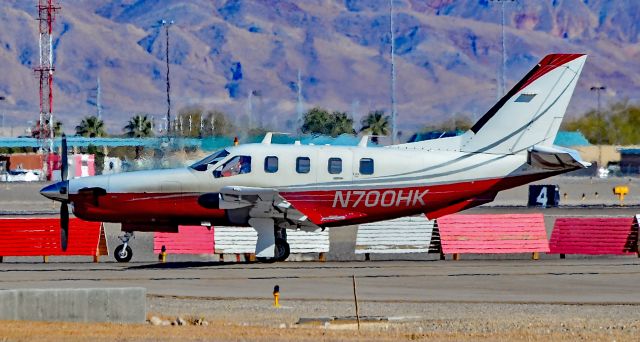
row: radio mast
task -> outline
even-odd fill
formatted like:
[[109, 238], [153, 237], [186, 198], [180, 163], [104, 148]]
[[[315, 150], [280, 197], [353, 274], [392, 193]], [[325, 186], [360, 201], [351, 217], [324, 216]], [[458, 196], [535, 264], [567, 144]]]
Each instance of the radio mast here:
[[37, 131], [37, 135], [40, 145], [40, 152], [46, 156], [43, 166], [43, 174], [45, 178], [48, 170], [48, 156], [53, 150], [54, 127], [53, 114], [53, 76], [54, 72], [53, 57], [53, 26], [56, 12], [61, 8], [54, 3], [54, 0], [38, 0], [38, 4], [39, 40], [39, 63], [34, 70], [39, 79], [39, 93], [40, 107], [39, 120], [36, 127]]

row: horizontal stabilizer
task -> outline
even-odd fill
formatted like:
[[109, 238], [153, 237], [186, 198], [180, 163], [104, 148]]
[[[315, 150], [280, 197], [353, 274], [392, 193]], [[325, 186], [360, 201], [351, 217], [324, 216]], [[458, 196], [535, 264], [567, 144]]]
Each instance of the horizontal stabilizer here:
[[582, 160], [578, 152], [573, 150], [557, 146], [549, 146], [533, 145], [528, 151], [528, 164], [534, 167], [547, 170], [554, 170], [577, 169], [587, 168], [592, 164]]

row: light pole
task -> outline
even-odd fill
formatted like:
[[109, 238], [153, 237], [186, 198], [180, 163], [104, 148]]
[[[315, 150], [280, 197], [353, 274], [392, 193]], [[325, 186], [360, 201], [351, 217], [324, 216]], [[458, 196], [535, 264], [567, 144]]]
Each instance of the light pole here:
[[[5, 125], [5, 115], [3, 111], [2, 114], [2, 135], [6, 134], [4, 133]], [[4, 96], [0, 96], [0, 101], [4, 101], [6, 98]]]
[[598, 168], [602, 168], [602, 139], [604, 128], [605, 128], [604, 121], [601, 114], [601, 102], [600, 100], [602, 91], [606, 90], [606, 86], [592, 86], [589, 91], [595, 91], [597, 95], [597, 110], [596, 114], [600, 125], [598, 131]]
[[498, 99], [502, 98], [506, 91], [505, 91], [506, 59], [506, 54], [505, 31], [505, 2], [509, 1], [513, 2], [516, 0], [491, 0], [491, 1], [500, 3], [501, 13], [501, 65], [499, 70], [500, 72], [500, 78], [498, 84]]
[[169, 51], [169, 30], [170, 26], [174, 24], [174, 20], [168, 21], [163, 19], [159, 22], [161, 26], [165, 27], [166, 39], [166, 84], [167, 106], [167, 112], [166, 116], [167, 122], [167, 129], [166, 134], [170, 136], [171, 130], [171, 111], [170, 88], [170, 74]]
[[396, 96], [396, 81], [397, 73], [396, 75], [395, 54], [395, 43], [394, 20], [394, 5], [393, 0], [389, 0], [390, 20], [390, 28], [391, 48], [390, 52], [391, 66], [391, 109], [392, 131], [392, 137], [391, 141], [392, 145], [396, 145], [397, 133], [398, 135], [397, 126], [397, 119]]

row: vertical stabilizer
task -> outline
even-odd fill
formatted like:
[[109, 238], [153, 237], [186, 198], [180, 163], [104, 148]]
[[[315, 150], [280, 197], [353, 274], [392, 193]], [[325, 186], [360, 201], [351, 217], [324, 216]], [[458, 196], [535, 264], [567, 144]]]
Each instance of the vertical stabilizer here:
[[462, 136], [461, 151], [481, 153], [511, 154], [526, 153], [527, 149], [534, 145], [552, 145], [587, 57], [582, 54], [552, 54], [545, 57], [468, 131]]

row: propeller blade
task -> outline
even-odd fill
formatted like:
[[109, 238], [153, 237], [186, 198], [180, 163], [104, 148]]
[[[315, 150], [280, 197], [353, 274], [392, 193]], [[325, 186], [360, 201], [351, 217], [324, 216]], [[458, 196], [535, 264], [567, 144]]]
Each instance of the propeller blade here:
[[68, 174], [68, 157], [67, 152], [68, 154], [66, 134], [62, 134], [61, 151], [61, 177], [63, 181], [67, 180]]
[[60, 221], [61, 245], [62, 251], [66, 251], [68, 243], [68, 237], [69, 215], [69, 211], [67, 203], [62, 203], [60, 210]]

